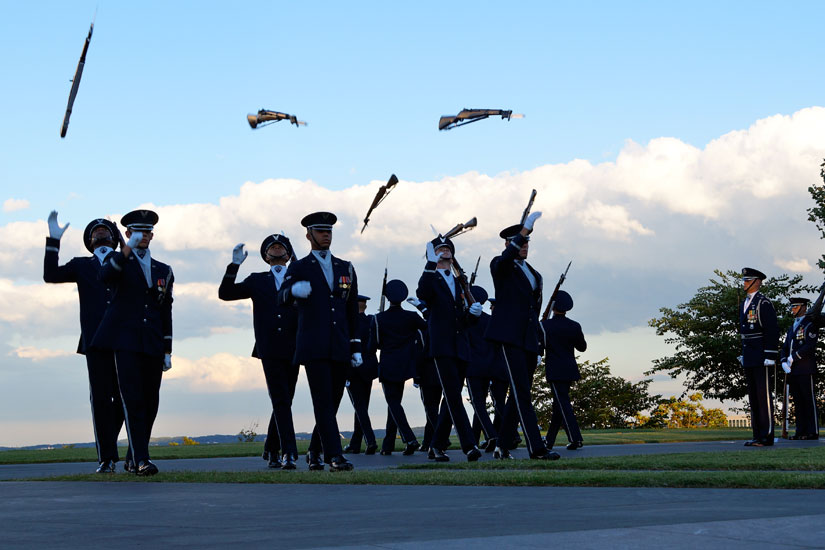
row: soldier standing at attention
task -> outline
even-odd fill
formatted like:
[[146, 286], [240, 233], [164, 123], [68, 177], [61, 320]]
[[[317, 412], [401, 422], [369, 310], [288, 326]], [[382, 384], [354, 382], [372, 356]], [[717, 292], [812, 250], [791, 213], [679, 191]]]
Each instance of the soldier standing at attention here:
[[773, 409], [769, 385], [769, 368], [775, 366], [778, 355], [779, 332], [776, 313], [772, 304], [759, 290], [766, 275], [758, 270], [746, 267], [742, 271], [744, 289], [747, 295], [739, 309], [740, 331], [742, 342], [742, 352], [741, 361], [747, 379], [753, 435], [753, 439], [745, 443], [745, 446], [772, 446], [774, 442]]
[[[342, 451], [347, 454], [352, 453], [359, 454], [363, 438], [367, 441], [365, 455], [374, 455], [378, 448], [368, 412], [372, 386], [372, 382], [378, 375], [378, 363], [376, 355], [372, 350], [365, 348], [362, 354], [363, 364], [356, 368], [348, 366], [347, 385], [347, 390], [354, 409], [354, 427], [353, 434], [348, 445]], [[369, 297], [359, 294], [358, 299], [359, 312], [358, 317], [359, 326], [358, 331], [359, 338], [363, 343], [368, 341], [370, 329], [374, 316], [365, 313]]]
[[249, 254], [243, 250], [244, 244], [235, 245], [232, 254], [232, 262], [228, 265], [219, 289], [219, 298], [228, 301], [246, 299], [252, 299], [255, 340], [252, 356], [261, 359], [272, 408], [272, 413], [264, 449], [268, 455], [268, 467], [291, 470], [296, 468], [297, 450], [291, 408], [300, 367], [294, 362], [297, 321], [297, 310], [294, 304], [278, 304], [278, 292], [282, 287], [286, 274], [288, 261], [294, 257], [292, 246], [288, 238], [281, 234], [272, 234], [265, 238], [260, 247], [261, 258], [271, 267], [268, 271], [250, 274], [241, 284], [235, 282], [240, 265]]
[[103, 263], [100, 276], [103, 283], [112, 287], [113, 296], [93, 340], [93, 346], [114, 351], [118, 380], [125, 413], [125, 419], [130, 449], [135, 464], [126, 464], [127, 471], [133, 471], [142, 477], [158, 473], [156, 465], [149, 460], [149, 442], [153, 425], [158, 411], [162, 372], [171, 369], [172, 333], [172, 290], [174, 278], [171, 267], [152, 258], [149, 248], [158, 215], [150, 210], [137, 210], [124, 215], [120, 223], [126, 227], [127, 241], [120, 252], [110, 252]]
[[311, 246], [311, 254], [290, 264], [279, 297], [282, 302], [296, 302], [298, 309], [298, 325], [294, 363], [304, 365], [312, 399], [316, 424], [311, 439], [307, 459], [310, 470], [324, 470], [319, 456], [322, 449], [331, 471], [353, 470], [353, 465], [343, 456], [336, 414], [345, 388], [348, 362], [356, 369], [362, 365], [361, 342], [358, 336], [358, 293], [356, 273], [351, 263], [333, 256], [329, 250], [332, 240], [332, 227], [338, 218], [330, 212], [315, 212], [304, 217], [300, 223], [307, 229], [306, 237]]
[[532, 376], [536, 367], [539, 350], [539, 314], [542, 301], [542, 277], [527, 261], [529, 236], [537, 219], [541, 216], [541, 212], [534, 212], [527, 217], [524, 224], [511, 226], [501, 231], [500, 235], [505, 241], [505, 250], [491, 261], [491, 272], [495, 288], [496, 303], [485, 337], [501, 347], [510, 380], [510, 396], [507, 403], [498, 442], [499, 446], [495, 454], [497, 458], [510, 458], [510, 442], [514, 441], [518, 423], [522, 425], [530, 458], [558, 460], [559, 454], [547, 450], [540, 433], [531, 397]]
[[787, 376], [790, 393], [793, 399], [796, 416], [796, 433], [789, 439], [796, 440], [819, 440], [819, 427], [814, 380], [813, 378], [817, 371], [816, 358], [816, 351], [818, 339], [818, 329], [814, 320], [806, 316], [809, 299], [800, 297], [792, 297], [790, 301], [792, 314], [795, 319], [786, 336], [782, 352], [782, 367]]
[[115, 465], [118, 460], [117, 439], [123, 424], [123, 409], [118, 386], [114, 355], [110, 350], [94, 349], [91, 344], [107, 306], [111, 301], [111, 289], [99, 280], [99, 273], [106, 255], [116, 248], [121, 235], [113, 222], [101, 218], [93, 220], [86, 226], [83, 236], [84, 245], [92, 255], [87, 257], [75, 257], [63, 266], [58, 266], [58, 255], [61, 238], [69, 224], [61, 228], [57, 222], [57, 211], [52, 211], [48, 217], [49, 235], [46, 240], [43, 278], [46, 283], [73, 283], [77, 285], [80, 308], [81, 334], [77, 352], [85, 356], [89, 380], [89, 390], [98, 463], [97, 473], [114, 473]]
[[545, 361], [545, 374], [553, 394], [553, 404], [552, 417], [545, 439], [547, 448], [552, 450], [559, 428], [563, 426], [568, 438], [567, 450], [575, 450], [583, 446], [583, 438], [571, 405], [569, 392], [573, 382], [581, 378], [575, 356], [575, 351], [584, 352], [587, 346], [580, 324], [565, 315], [573, 306], [572, 296], [561, 289], [556, 296], [552, 318], [541, 321], [541, 326], [544, 337]]

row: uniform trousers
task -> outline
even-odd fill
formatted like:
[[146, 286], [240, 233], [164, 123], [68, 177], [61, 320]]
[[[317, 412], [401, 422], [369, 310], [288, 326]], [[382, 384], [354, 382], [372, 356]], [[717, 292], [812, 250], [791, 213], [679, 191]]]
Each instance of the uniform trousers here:
[[754, 367], [748, 367], [744, 369], [747, 381], [751, 415], [751, 422], [754, 440], [769, 440], [772, 444], [774, 437], [773, 412], [773, 404], [770, 392], [768, 367], [762, 365]]
[[354, 409], [354, 429], [352, 437], [349, 442], [349, 446], [360, 451], [362, 439], [365, 439], [367, 446], [374, 445], [376, 440], [369, 416], [368, 412], [371, 393], [372, 381], [366, 381], [357, 377], [353, 377], [346, 388]]
[[531, 388], [533, 376], [536, 366], [536, 353], [528, 351], [518, 347], [502, 343], [505, 363], [510, 381], [510, 394], [507, 401], [499, 437], [499, 446], [505, 447], [511, 447], [511, 442], [515, 440], [517, 433], [517, 425], [521, 424], [530, 457], [546, 454], [546, 448], [538, 426], [538, 421], [532, 403]]
[[[462, 451], [468, 453], [475, 445], [470, 422], [463, 403], [461, 392], [464, 384], [466, 369], [466, 362], [454, 357], [441, 356], [433, 359], [447, 406], [449, 417], [454, 425], [461, 444]], [[442, 445], [444, 441], [448, 441], [451, 427], [446, 417], [439, 417], [439, 422], [435, 429], [434, 440], [436, 445]]]
[[109, 350], [89, 350], [85, 355], [89, 380], [90, 401], [97, 454], [99, 463], [110, 460], [115, 462], [119, 460], [117, 445], [117, 438], [124, 422], [124, 412], [117, 379], [117, 374], [113, 352]]
[[381, 383], [388, 408], [387, 423], [385, 437], [382, 443], [382, 450], [387, 451], [393, 451], [395, 444], [396, 431], [400, 432], [402, 442], [406, 444], [417, 440], [409, 424], [401, 402], [403, 397], [404, 386], [405, 382], [389, 381], [383, 381]]
[[422, 442], [422, 447], [427, 448], [433, 445], [433, 440], [435, 428], [438, 422], [439, 412], [439, 403], [442, 403], [442, 408], [446, 409], [446, 403], [443, 399], [440, 385], [422, 383], [418, 386], [425, 414], [426, 420], [424, 435]]
[[487, 440], [498, 438], [498, 430], [500, 426], [496, 427], [496, 422], [492, 421], [487, 410], [486, 402], [488, 393], [491, 395], [496, 417], [499, 422], [502, 416], [507, 394], [508, 385], [503, 381], [486, 377], [467, 377], [467, 384], [471, 402], [474, 411], [473, 426], [473, 437], [477, 443], [482, 430]]
[[157, 415], [159, 404], [159, 393], [162, 376], [163, 355], [153, 355], [137, 352], [116, 350], [114, 354], [118, 381], [125, 419], [131, 455], [136, 464], [149, 458], [148, 448], [153, 425]]
[[264, 446], [264, 450], [270, 453], [271, 458], [275, 459], [281, 451], [292, 456], [297, 456], [297, 449], [291, 408], [300, 368], [289, 360], [270, 358], [262, 358], [262, 363], [268, 392], [272, 406], [272, 412], [267, 432], [267, 436]]
[[563, 381], [549, 381], [553, 395], [553, 406], [551, 420], [545, 438], [548, 449], [554, 445], [560, 426], [563, 427], [569, 442], [581, 442], [583, 441], [581, 432], [571, 404], [569, 392], [572, 382], [568, 380]]
[[819, 435], [818, 416], [815, 397], [815, 386], [812, 374], [803, 374], [799, 375], [788, 375], [788, 382], [790, 393], [793, 399], [796, 419], [796, 436], [804, 435], [808, 436]]
[[344, 392], [346, 380], [346, 363], [327, 360], [316, 360], [306, 363], [305, 369], [310, 390], [316, 424], [313, 430], [309, 448], [309, 452], [320, 453], [323, 449], [324, 461], [329, 463], [331, 459], [342, 454], [342, 448], [336, 416]]

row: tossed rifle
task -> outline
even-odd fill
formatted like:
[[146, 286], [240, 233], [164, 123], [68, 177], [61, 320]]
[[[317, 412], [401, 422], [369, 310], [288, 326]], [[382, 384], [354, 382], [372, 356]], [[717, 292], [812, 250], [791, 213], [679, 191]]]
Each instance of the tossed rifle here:
[[456, 115], [447, 115], [440, 117], [438, 125], [439, 130], [447, 130], [481, 120], [485, 119], [491, 116], [501, 116], [502, 119], [510, 120], [512, 118], [524, 118], [524, 114], [514, 114], [512, 110], [490, 109], [471, 109], [465, 108]]
[[379, 312], [384, 312], [386, 303], [386, 297], [385, 295], [387, 282], [388, 272], [388, 259], [385, 265], [384, 275], [383, 277], [380, 302], [379, 307]]
[[399, 181], [395, 174], [392, 174], [387, 183], [379, 188], [373, 200], [363, 221], [364, 223], [361, 229], [362, 234], [368, 223], [370, 215], [373, 211], [389, 194], [394, 188]]
[[79, 88], [85, 63], [87, 53], [93, 33], [94, 18], [85, 41], [75, 74], [72, 80], [72, 85], [60, 133], [61, 139], [66, 136], [74, 102]]
[[[457, 280], [462, 287], [466, 303], [469, 306], [476, 302], [475, 298], [473, 297], [469, 283], [465, 273], [453, 254], [451, 265]], [[471, 230], [477, 226], [477, 218], [474, 217], [464, 223], [459, 223], [443, 236], [445, 239], [452, 238], [465, 233]]]
[[471, 287], [474, 285], [477, 275], [480, 262], [481, 256], [479, 256], [475, 265], [474, 271], [472, 273], [470, 278], [469, 283]]
[[556, 299], [561, 286], [566, 279], [567, 278], [567, 274], [572, 263], [572, 259], [565, 270], [561, 275], [556, 285], [548, 303], [542, 315], [542, 321], [548, 318]]
[[535, 200], [537, 193], [536, 189], [533, 189], [530, 196], [528, 203], [523, 213], [520, 221], [520, 225], [524, 225], [529, 215]]
[[307, 126], [306, 122], [298, 120], [296, 116], [281, 112], [260, 109], [256, 115], [251, 114], [247, 115], [247, 120], [251, 128], [254, 129], [265, 126], [283, 120], [287, 120], [292, 124], [298, 126]]

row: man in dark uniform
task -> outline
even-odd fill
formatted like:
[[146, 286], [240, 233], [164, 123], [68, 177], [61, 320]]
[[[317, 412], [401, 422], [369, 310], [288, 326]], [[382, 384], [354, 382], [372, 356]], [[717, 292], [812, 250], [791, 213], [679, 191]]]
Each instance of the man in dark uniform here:
[[[465, 298], [460, 281], [456, 280], [451, 271], [452, 259], [455, 249], [451, 240], [440, 236], [427, 244], [427, 262], [416, 291], [417, 297], [427, 303], [429, 314], [427, 319], [430, 350], [451, 418], [468, 461], [477, 461], [481, 454], [474, 441], [470, 422], [463, 404], [461, 393], [466, 374], [466, 365], [470, 357], [466, 329], [471, 317], [475, 320], [482, 312], [481, 304], [474, 303], [467, 307], [472, 298]], [[442, 449], [435, 447], [449, 439], [450, 427], [448, 423], [441, 421], [436, 428], [431, 450], [439, 460], [449, 459]]]
[[552, 450], [559, 428], [563, 427], [568, 438], [567, 450], [575, 450], [583, 446], [583, 439], [570, 400], [570, 388], [573, 382], [581, 378], [575, 356], [575, 351], [584, 352], [587, 346], [580, 324], [565, 315], [573, 306], [573, 301], [569, 293], [559, 290], [553, 305], [553, 317], [541, 321], [545, 355], [545, 374], [553, 394], [553, 408], [551, 421], [545, 439], [547, 448]]
[[[474, 440], [478, 440], [480, 430], [484, 432], [486, 440], [482, 446], [487, 452], [493, 452], [498, 442], [498, 431], [488, 412], [486, 403], [488, 392], [491, 396], [496, 415], [500, 418], [503, 413], [508, 387], [507, 376], [500, 350], [484, 337], [490, 318], [489, 314], [482, 312], [477, 323], [467, 328], [470, 346], [470, 360], [467, 372], [467, 387], [474, 413], [473, 424]], [[473, 286], [471, 290], [477, 303], [484, 305], [488, 298], [486, 290], [479, 286]]]
[[255, 341], [252, 356], [261, 359], [272, 408], [272, 412], [264, 449], [268, 456], [268, 467], [289, 470], [296, 469], [297, 451], [291, 408], [300, 367], [294, 362], [297, 321], [297, 309], [294, 304], [278, 304], [278, 292], [283, 285], [288, 261], [295, 256], [289, 238], [280, 234], [271, 234], [264, 239], [260, 248], [261, 258], [271, 267], [267, 271], [250, 274], [242, 283], [235, 283], [240, 265], [248, 255], [243, 244], [236, 245], [232, 253], [232, 262], [228, 265], [219, 289], [219, 298], [228, 301], [244, 299], [252, 299]]
[[84, 245], [93, 255], [86, 257], [75, 257], [62, 267], [57, 264], [61, 237], [69, 224], [60, 227], [57, 220], [57, 211], [52, 211], [48, 218], [49, 236], [46, 240], [43, 278], [46, 283], [73, 283], [77, 285], [80, 308], [81, 333], [77, 353], [85, 355], [89, 379], [89, 390], [98, 463], [97, 473], [114, 473], [115, 465], [118, 460], [117, 441], [123, 422], [123, 409], [118, 386], [114, 357], [110, 350], [95, 349], [90, 344], [111, 299], [111, 289], [99, 280], [99, 273], [106, 255], [116, 248], [120, 238], [119, 230], [113, 222], [101, 218], [93, 220], [86, 226], [83, 236]]
[[152, 258], [148, 247], [153, 235], [153, 229], [159, 216], [151, 210], [135, 210], [123, 216], [120, 223], [125, 226], [127, 241], [120, 252], [112, 252], [107, 255], [99, 275], [103, 283], [112, 287], [113, 296], [93, 340], [93, 346], [114, 351], [118, 380], [125, 413], [125, 419], [130, 449], [135, 464], [126, 464], [127, 470], [142, 476], [157, 474], [158, 469], [149, 459], [149, 442], [153, 425], [158, 411], [162, 372], [171, 368], [172, 335], [172, 290], [174, 278], [171, 267]]
[[787, 381], [794, 405], [796, 416], [796, 433], [789, 439], [798, 440], [819, 440], [818, 414], [816, 403], [814, 376], [817, 372], [816, 353], [818, 338], [817, 324], [810, 317], [806, 316], [809, 299], [800, 297], [791, 297], [790, 302], [794, 321], [786, 336], [782, 351], [782, 367], [787, 376]]
[[300, 221], [307, 230], [306, 237], [311, 245], [311, 252], [305, 257], [290, 264], [279, 296], [281, 301], [287, 303], [296, 302], [298, 307], [298, 327], [294, 362], [304, 365], [312, 399], [316, 423], [310, 443], [307, 461], [311, 470], [323, 470], [319, 452], [323, 449], [324, 461], [329, 464], [331, 471], [353, 470], [353, 465], [343, 455], [336, 415], [345, 387], [348, 363], [357, 368], [362, 365], [361, 342], [358, 336], [358, 290], [355, 270], [351, 263], [333, 256], [329, 250], [332, 240], [332, 227], [338, 219], [333, 213], [317, 212], [306, 216]]
[[510, 396], [506, 405], [496, 453], [498, 458], [510, 458], [509, 450], [520, 422], [526, 439], [529, 456], [536, 459], [559, 459], [559, 454], [547, 450], [541, 436], [531, 397], [532, 376], [536, 368], [539, 351], [539, 316], [542, 300], [542, 276], [525, 261], [528, 254], [528, 235], [532, 232], [535, 221], [541, 216], [541, 212], [534, 212], [528, 216], [524, 224], [511, 226], [501, 231], [500, 235], [505, 241], [505, 250], [491, 261], [491, 272], [495, 287], [496, 303], [485, 337], [501, 347], [510, 380]]
[[[352, 453], [356, 454], [360, 453], [362, 440], [366, 438], [367, 444], [365, 451], [365, 455], [374, 455], [378, 448], [369, 416], [369, 405], [373, 380], [378, 377], [378, 362], [375, 352], [367, 347], [362, 346], [364, 349], [362, 353], [363, 364], [356, 368], [348, 366], [347, 383], [346, 388], [354, 409], [354, 427], [353, 434], [348, 445], [342, 451], [347, 454]], [[358, 317], [358, 337], [363, 343], [368, 341], [373, 316], [365, 313], [369, 297], [359, 294], [358, 299], [359, 312]]]
[[392, 280], [386, 283], [385, 295], [391, 307], [375, 316], [370, 335], [370, 348], [381, 351], [379, 366], [379, 377], [388, 407], [386, 435], [382, 444], [381, 455], [389, 455], [394, 450], [396, 430], [400, 432], [402, 441], [405, 445], [404, 456], [412, 455], [421, 446], [409, 425], [402, 403], [404, 385], [407, 379], [416, 378], [415, 346], [421, 330], [426, 329], [426, 323], [420, 314], [402, 309], [401, 304], [408, 296], [408, 287], [401, 280]]
[[772, 304], [759, 290], [766, 275], [758, 270], [745, 267], [742, 271], [744, 289], [747, 295], [739, 310], [740, 323], [739, 324], [742, 341], [742, 355], [740, 360], [747, 378], [753, 435], [753, 439], [745, 443], [745, 446], [772, 446], [774, 442], [773, 407], [769, 384], [769, 369], [775, 366], [778, 358], [778, 348], [779, 332], [776, 313]]
[[[420, 331], [415, 350], [416, 374], [413, 380], [414, 387], [418, 389], [424, 410], [426, 419], [421, 451], [430, 453], [436, 425], [439, 417], [439, 402], [445, 415], [449, 415], [433, 360], [429, 353], [429, 345], [426, 327]], [[415, 297], [409, 297], [406, 301], [417, 308], [426, 321], [429, 313], [426, 303]]]

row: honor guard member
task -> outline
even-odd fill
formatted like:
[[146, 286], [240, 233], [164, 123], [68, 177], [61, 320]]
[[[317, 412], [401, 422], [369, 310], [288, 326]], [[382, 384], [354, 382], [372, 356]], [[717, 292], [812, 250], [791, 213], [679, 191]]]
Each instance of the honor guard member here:
[[264, 262], [269, 265], [269, 270], [250, 274], [240, 284], [235, 282], [240, 265], [248, 255], [243, 244], [236, 245], [232, 252], [232, 261], [228, 266], [219, 288], [219, 299], [227, 301], [251, 299], [253, 306], [253, 324], [255, 340], [252, 356], [261, 360], [272, 408], [272, 412], [264, 449], [267, 455], [269, 468], [296, 469], [297, 451], [291, 408], [300, 367], [294, 362], [297, 322], [297, 309], [294, 304], [278, 304], [278, 293], [283, 285], [287, 270], [287, 263], [295, 256], [289, 239], [281, 234], [272, 234], [265, 238], [260, 247], [260, 254]]
[[[378, 361], [374, 352], [367, 346], [361, 346], [365, 349], [362, 353], [363, 364], [357, 368], [348, 365], [347, 384], [346, 388], [354, 409], [354, 427], [353, 434], [348, 445], [342, 451], [347, 454], [352, 453], [356, 454], [360, 453], [362, 440], [366, 439], [365, 455], [374, 455], [378, 448], [368, 412], [372, 386], [372, 382], [378, 375]], [[369, 297], [358, 294], [358, 335], [362, 343], [368, 342], [373, 316], [365, 313]]]
[[575, 350], [582, 352], [586, 351], [587, 345], [580, 324], [567, 317], [566, 313], [573, 308], [573, 300], [569, 293], [560, 290], [556, 296], [552, 318], [541, 321], [545, 355], [545, 374], [553, 395], [553, 405], [551, 421], [545, 439], [547, 448], [552, 449], [560, 427], [563, 427], [570, 443], [565, 447], [569, 450], [575, 450], [583, 446], [583, 438], [570, 401], [570, 388], [573, 382], [581, 378], [575, 356]]
[[332, 227], [338, 219], [334, 214], [327, 212], [315, 212], [304, 217], [300, 223], [307, 228], [306, 237], [311, 246], [311, 252], [305, 257], [290, 264], [280, 295], [281, 302], [296, 302], [298, 307], [298, 322], [295, 363], [304, 365], [312, 399], [316, 423], [307, 455], [310, 470], [323, 470], [319, 452], [323, 449], [324, 459], [332, 471], [353, 470], [353, 465], [343, 455], [336, 415], [345, 387], [348, 363], [357, 368], [362, 365], [361, 342], [358, 336], [358, 290], [355, 270], [351, 263], [333, 256], [329, 250], [332, 240]]
[[[467, 362], [470, 358], [466, 327], [471, 322], [470, 317], [474, 320], [482, 313], [481, 304], [473, 303], [468, 309], [461, 285], [452, 274], [451, 268], [455, 247], [450, 239], [439, 236], [426, 245], [427, 262], [419, 281], [416, 293], [418, 298], [426, 303], [429, 309], [427, 326], [430, 348], [429, 352], [435, 366], [451, 418], [468, 461], [477, 461], [481, 454], [474, 441], [470, 422], [463, 404], [461, 393], [466, 374]], [[440, 422], [436, 429], [431, 450], [437, 459], [442, 461], [448, 458], [443, 449], [437, 448], [449, 439], [450, 427], [448, 422]]]
[[130, 449], [135, 464], [126, 464], [127, 470], [142, 476], [157, 474], [158, 469], [149, 459], [149, 442], [153, 425], [158, 411], [162, 372], [171, 369], [172, 335], [172, 290], [174, 278], [171, 267], [152, 258], [149, 248], [158, 215], [150, 210], [135, 210], [123, 216], [120, 223], [125, 227], [128, 240], [122, 247], [122, 251], [108, 253], [100, 273], [101, 281], [113, 288], [113, 297], [93, 340], [93, 346], [114, 351], [118, 380], [125, 413], [125, 419]]
[[794, 321], [786, 336], [782, 351], [782, 367], [787, 376], [787, 381], [794, 404], [796, 416], [796, 433], [789, 439], [798, 440], [819, 440], [819, 427], [814, 380], [813, 378], [817, 371], [816, 358], [816, 351], [818, 339], [818, 329], [815, 321], [806, 315], [809, 299], [800, 297], [791, 297], [790, 302]]
[[[426, 328], [419, 332], [419, 338], [416, 344], [416, 375], [413, 380], [413, 384], [419, 391], [426, 419], [424, 434], [420, 451], [430, 452], [435, 429], [439, 416], [439, 403], [447, 416], [446, 402], [443, 398], [443, 394], [433, 360], [429, 353], [429, 345], [427, 332]], [[415, 297], [411, 297], [406, 300], [420, 311], [426, 322], [429, 312], [426, 303]]]
[[778, 349], [779, 332], [776, 313], [772, 304], [759, 290], [766, 275], [758, 270], [746, 267], [742, 271], [744, 289], [747, 295], [739, 309], [739, 324], [742, 341], [742, 355], [740, 360], [747, 380], [753, 435], [753, 439], [745, 443], [745, 446], [771, 446], [774, 442], [773, 409], [769, 385], [769, 368], [775, 366], [778, 358]]
[[400, 433], [402, 441], [405, 445], [403, 453], [406, 456], [412, 455], [421, 446], [409, 424], [402, 403], [405, 381], [416, 377], [416, 343], [420, 336], [420, 331], [426, 329], [426, 321], [417, 313], [403, 309], [401, 305], [408, 295], [408, 287], [401, 280], [392, 280], [386, 283], [385, 295], [391, 307], [375, 316], [370, 336], [370, 347], [381, 350], [378, 373], [388, 408], [386, 435], [382, 444], [381, 455], [389, 455], [394, 450], [396, 429]]
[[117, 380], [114, 355], [110, 350], [97, 349], [91, 346], [93, 336], [97, 330], [106, 308], [111, 301], [111, 288], [99, 281], [99, 273], [106, 255], [116, 248], [120, 238], [119, 230], [113, 222], [100, 218], [91, 221], [84, 230], [83, 241], [91, 256], [74, 258], [64, 265], [58, 266], [58, 255], [61, 238], [69, 224], [60, 227], [57, 220], [57, 211], [52, 211], [48, 217], [49, 236], [46, 240], [43, 278], [46, 283], [76, 283], [78, 291], [81, 332], [77, 353], [85, 356], [89, 379], [89, 389], [96, 449], [99, 463], [96, 473], [113, 473], [118, 460], [117, 439], [123, 424], [123, 410]]
[[510, 441], [514, 441], [519, 421], [525, 436], [530, 457], [538, 459], [559, 459], [559, 454], [547, 450], [539, 430], [537, 418], [532, 404], [531, 391], [532, 378], [537, 362], [539, 351], [539, 314], [542, 301], [542, 276], [526, 262], [529, 245], [529, 236], [537, 219], [541, 216], [541, 212], [534, 212], [528, 216], [524, 224], [511, 226], [501, 231], [500, 235], [505, 241], [505, 248], [501, 255], [493, 258], [490, 265], [497, 300], [486, 333], [486, 338], [499, 346], [502, 351], [510, 383], [510, 396], [506, 406], [496, 454], [498, 458], [509, 458]]

